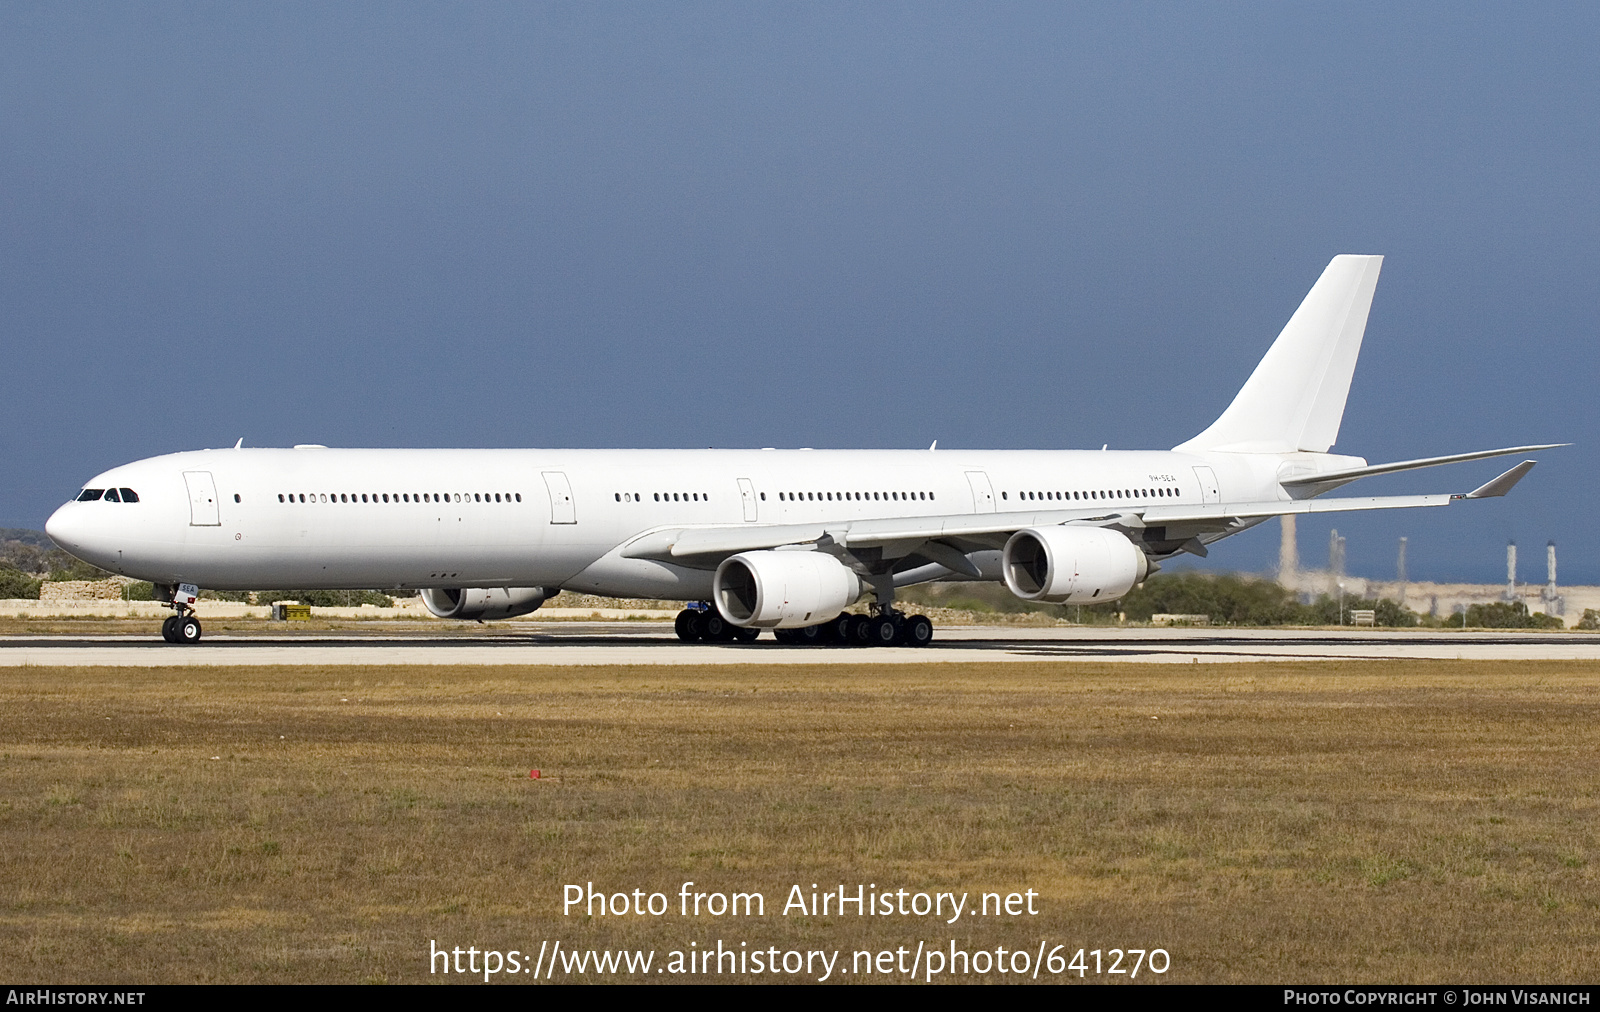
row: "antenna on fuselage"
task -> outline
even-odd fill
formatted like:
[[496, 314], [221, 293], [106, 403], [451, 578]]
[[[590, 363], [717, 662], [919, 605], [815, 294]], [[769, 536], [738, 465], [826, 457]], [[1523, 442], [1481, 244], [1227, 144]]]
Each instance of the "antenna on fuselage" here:
[[234, 449], [241, 449], [242, 447], [243, 438], [241, 436], [236, 443]]

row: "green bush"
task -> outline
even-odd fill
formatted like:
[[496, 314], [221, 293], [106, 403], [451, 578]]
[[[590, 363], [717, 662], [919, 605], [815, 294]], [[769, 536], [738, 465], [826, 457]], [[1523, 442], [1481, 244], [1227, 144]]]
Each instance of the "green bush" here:
[[0, 567], [0, 599], [39, 599], [41, 581], [19, 570], [9, 567]]
[[1577, 629], [1587, 631], [1600, 631], [1600, 612], [1595, 609], [1585, 609], [1583, 614], [1576, 626]]
[[1525, 603], [1521, 601], [1508, 602], [1494, 602], [1470, 605], [1465, 611], [1456, 613], [1448, 617], [1443, 624], [1447, 627], [1459, 628], [1470, 627], [1498, 629], [1565, 629], [1565, 622], [1558, 616], [1530, 613]]
[[125, 586], [123, 590], [123, 601], [154, 601], [154, 586], [148, 582], [135, 582]]
[[1181, 572], [1155, 576], [1122, 599], [1121, 609], [1131, 621], [1147, 621], [1155, 613], [1207, 614], [1213, 623], [1249, 625], [1272, 625], [1302, 621], [1300, 605], [1292, 592], [1271, 581], [1243, 579], [1233, 575], [1216, 575], [1198, 572]]
[[46, 579], [49, 582], [72, 581], [97, 581], [109, 578], [112, 574], [62, 553], [54, 553], [60, 557], [51, 559], [52, 567]]

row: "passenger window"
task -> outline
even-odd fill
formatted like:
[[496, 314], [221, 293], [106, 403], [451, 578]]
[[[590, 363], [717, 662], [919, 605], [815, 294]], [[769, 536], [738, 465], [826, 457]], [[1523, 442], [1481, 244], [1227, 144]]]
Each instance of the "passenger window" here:
[[765, 501], [767, 497], [765, 492], [761, 492], [760, 497], [761, 501]]

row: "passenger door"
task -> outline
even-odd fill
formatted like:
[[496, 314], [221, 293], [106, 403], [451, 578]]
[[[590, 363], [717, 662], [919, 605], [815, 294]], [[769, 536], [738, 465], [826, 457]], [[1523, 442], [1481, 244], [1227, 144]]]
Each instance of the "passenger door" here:
[[737, 480], [743, 509], [743, 518], [745, 522], [755, 522], [758, 518], [757, 498], [751, 479], [741, 478]]
[[566, 475], [562, 472], [542, 472], [546, 484], [551, 506], [551, 524], [576, 524], [575, 505], [570, 484]]
[[1221, 503], [1220, 488], [1212, 467], [1197, 466], [1193, 469], [1199, 484], [1203, 504]]
[[191, 526], [220, 526], [219, 509], [214, 481], [211, 473], [204, 471], [184, 471], [183, 475], [188, 492], [191, 510]]
[[996, 505], [991, 483], [986, 473], [981, 471], [967, 471], [966, 476], [971, 489], [973, 501], [973, 513], [991, 513], [996, 512]]

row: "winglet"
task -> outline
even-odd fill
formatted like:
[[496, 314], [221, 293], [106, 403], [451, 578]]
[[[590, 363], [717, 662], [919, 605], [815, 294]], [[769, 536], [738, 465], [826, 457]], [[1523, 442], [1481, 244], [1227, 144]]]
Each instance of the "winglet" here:
[[1474, 499], [1503, 496], [1535, 466], [1536, 460], [1525, 460], [1492, 480], [1464, 496], [1467, 499]]

